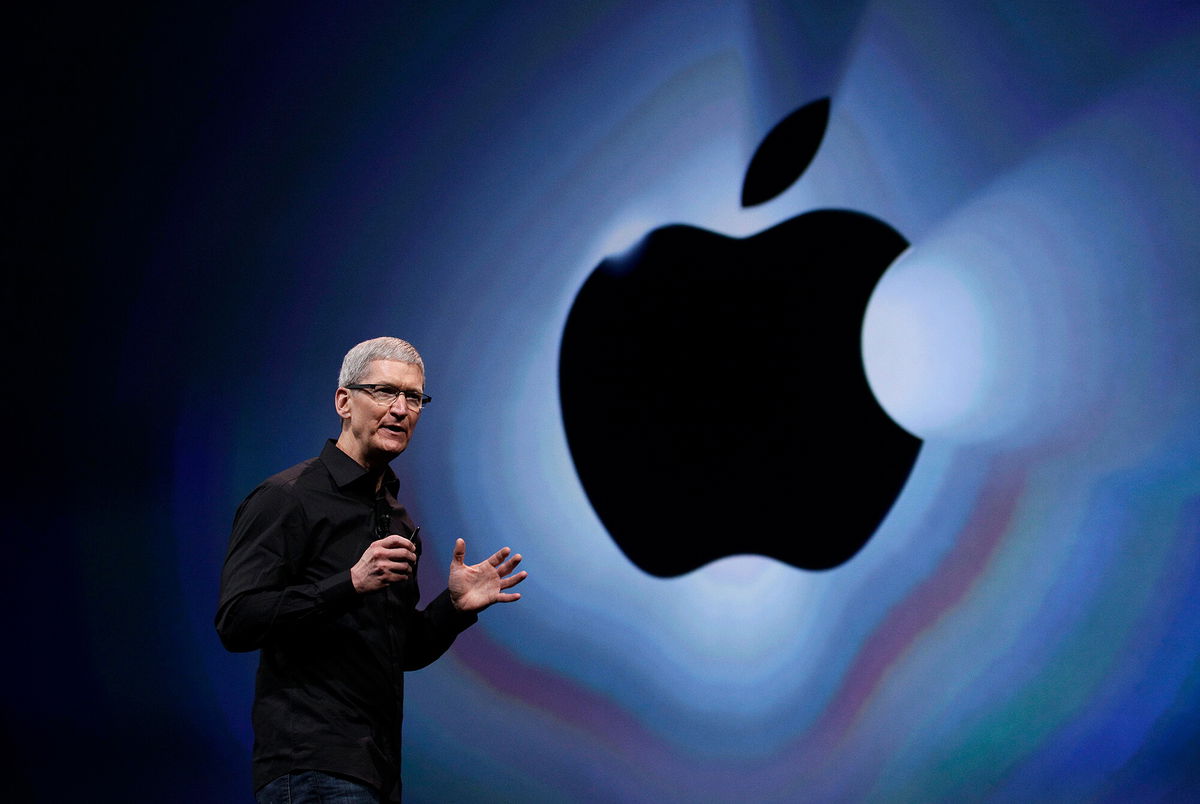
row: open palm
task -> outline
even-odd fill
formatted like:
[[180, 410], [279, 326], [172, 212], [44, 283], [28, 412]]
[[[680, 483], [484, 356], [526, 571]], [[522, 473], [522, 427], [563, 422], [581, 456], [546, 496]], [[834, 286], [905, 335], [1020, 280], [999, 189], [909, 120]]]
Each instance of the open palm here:
[[522, 559], [521, 554], [511, 554], [510, 548], [504, 547], [482, 562], [472, 565], [465, 564], [466, 549], [464, 539], [458, 538], [455, 544], [453, 556], [450, 566], [448, 586], [454, 606], [461, 611], [480, 611], [497, 602], [512, 602], [520, 599], [521, 594], [506, 591], [528, 577], [525, 571], [512, 574]]

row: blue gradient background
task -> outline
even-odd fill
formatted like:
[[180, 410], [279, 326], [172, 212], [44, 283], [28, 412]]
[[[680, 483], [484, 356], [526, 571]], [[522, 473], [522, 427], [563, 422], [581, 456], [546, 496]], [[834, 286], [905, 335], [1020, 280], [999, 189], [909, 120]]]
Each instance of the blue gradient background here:
[[[524, 601], [486, 614], [436, 666], [409, 676], [404, 770], [407, 801], [1175, 801], [1200, 797], [1200, 226], [1200, 5], [1193, 2], [501, 3], [221, 6], [32, 13], [8, 34], [18, 43], [9, 315], [16, 450], [10, 512], [4, 727], [14, 800], [67, 800], [88, 784], [88, 801], [246, 801], [254, 656], [225, 654], [210, 626], [232, 510], [261, 478], [313, 454], [337, 426], [330, 402], [341, 355], [355, 341], [387, 332], [411, 339], [426, 356], [433, 403], [397, 469], [428, 542], [421, 583], [435, 594], [457, 535], [477, 558], [506, 543], [528, 556]], [[913, 243], [880, 282], [864, 323], [864, 356], [874, 392], [898, 421], [927, 441], [907, 488], [872, 542], [843, 568], [809, 574], [760, 556], [734, 556], [677, 579], [653, 579], [625, 561], [590, 509], [566, 449], [555, 384], [559, 334], [575, 293], [596, 263], [662, 223], [685, 222], [741, 236], [822, 206], [863, 210], [892, 224]], [[781, 197], [751, 211], [737, 207], [743, 171], [757, 143], [786, 112], [826, 94], [834, 99], [829, 132], [808, 173]]]

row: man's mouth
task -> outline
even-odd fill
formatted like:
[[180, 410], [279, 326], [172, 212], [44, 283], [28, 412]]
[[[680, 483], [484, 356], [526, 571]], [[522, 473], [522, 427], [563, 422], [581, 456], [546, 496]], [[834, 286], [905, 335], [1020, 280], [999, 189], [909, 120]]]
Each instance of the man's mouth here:
[[397, 434], [400, 434], [405, 432], [404, 428], [398, 425], [383, 425], [383, 429], [384, 429]]

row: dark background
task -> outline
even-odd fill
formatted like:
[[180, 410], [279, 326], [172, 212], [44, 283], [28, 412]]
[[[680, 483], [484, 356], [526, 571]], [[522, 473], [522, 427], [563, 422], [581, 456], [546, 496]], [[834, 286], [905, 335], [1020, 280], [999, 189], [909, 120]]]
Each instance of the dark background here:
[[[763, 800], [1027, 798], [1172, 801], [1196, 795], [1200, 486], [1197, 242], [1198, 9], [1194, 2], [1033, 4], [544, 3], [44, 5], [7, 13], [5, 282], [13, 449], [7, 484], [3, 724], [9, 801], [248, 800], [248, 713], [255, 657], [224, 654], [210, 626], [231, 511], [260, 478], [311, 455], [337, 430], [329, 405], [340, 355], [358, 340], [386, 333], [412, 339], [427, 357], [436, 416], [397, 467], [431, 544], [421, 581], [434, 594], [455, 535], [465, 535], [477, 558], [506, 542], [530, 556], [528, 593], [520, 605], [489, 614], [440, 664], [413, 677], [406, 731], [406, 792], [420, 800]], [[885, 408], [929, 445], [890, 520], [846, 570], [809, 574], [744, 555], [667, 582], [628, 564], [596, 522], [566, 456], [552, 372], [566, 309], [594, 264], [656, 226], [678, 220], [743, 236], [786, 217], [823, 206], [855, 208], [889, 221], [915, 245], [881, 287], [864, 335], [868, 372]], [[751, 214], [738, 211], [741, 172], [759, 139], [789, 110], [829, 94], [835, 107], [827, 142], [795, 191]]]

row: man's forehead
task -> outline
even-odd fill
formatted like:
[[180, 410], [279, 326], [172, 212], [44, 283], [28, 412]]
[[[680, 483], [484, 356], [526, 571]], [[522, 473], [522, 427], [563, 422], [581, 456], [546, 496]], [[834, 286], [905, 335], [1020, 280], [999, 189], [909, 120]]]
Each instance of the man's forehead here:
[[378, 383], [390, 383], [400, 385], [410, 385], [423, 386], [424, 380], [423, 368], [418, 364], [386, 359], [371, 360], [367, 371], [368, 378], [363, 382]]

